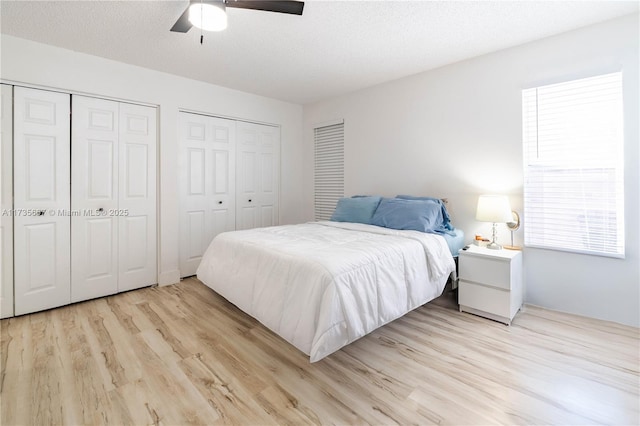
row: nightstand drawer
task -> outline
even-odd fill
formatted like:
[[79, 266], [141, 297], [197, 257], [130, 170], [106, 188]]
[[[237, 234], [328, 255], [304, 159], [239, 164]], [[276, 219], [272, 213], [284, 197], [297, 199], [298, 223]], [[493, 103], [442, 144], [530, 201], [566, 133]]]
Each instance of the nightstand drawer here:
[[483, 286], [467, 282], [461, 279], [459, 282], [459, 305], [465, 306], [496, 315], [507, 318], [511, 318], [510, 311], [510, 292], [503, 290]]
[[500, 288], [507, 290], [511, 289], [511, 266], [510, 262], [500, 259], [496, 259], [485, 256], [482, 257], [470, 254], [464, 255], [463, 260], [459, 265], [459, 274], [460, 280], [465, 280]]

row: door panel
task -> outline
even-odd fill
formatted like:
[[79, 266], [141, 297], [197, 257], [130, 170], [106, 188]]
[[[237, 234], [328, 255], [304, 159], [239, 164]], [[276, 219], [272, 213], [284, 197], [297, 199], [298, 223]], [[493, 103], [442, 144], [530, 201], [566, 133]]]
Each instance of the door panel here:
[[25, 259], [27, 263], [23, 294], [31, 294], [31, 295], [56, 289], [57, 284], [56, 277], [57, 268], [56, 255], [57, 242], [56, 233], [56, 222], [43, 223], [26, 225], [21, 228], [24, 236], [24, 245]]
[[119, 161], [118, 184], [119, 191], [118, 206], [115, 217], [118, 221], [118, 250], [119, 268], [118, 291], [124, 291], [151, 285], [157, 283], [157, 247], [156, 158], [157, 152], [156, 133], [156, 108], [120, 103], [119, 108]]
[[270, 152], [266, 153], [261, 153], [261, 169], [262, 189], [263, 193], [268, 194], [273, 194], [274, 190], [273, 182], [274, 174], [274, 157], [273, 153]]
[[199, 211], [191, 211], [187, 214], [188, 250], [186, 254], [186, 259], [190, 261], [200, 259], [205, 249], [207, 231], [206, 230], [205, 210]]
[[278, 220], [277, 216], [278, 208], [277, 204], [278, 200], [278, 196], [276, 182], [278, 178], [277, 171], [277, 160], [273, 143], [268, 143], [263, 146], [263, 150], [270, 150], [261, 154], [261, 194], [260, 198], [261, 220], [261, 227], [272, 226], [278, 224]]
[[257, 164], [256, 160], [257, 152], [252, 150], [258, 148], [253, 145], [248, 146], [243, 144], [241, 153], [242, 181], [241, 192], [247, 196], [256, 194], [257, 190]]
[[272, 205], [263, 205], [260, 207], [261, 213], [261, 226], [263, 227], [274, 226], [275, 224], [274, 217], [275, 219], [274, 210], [274, 206]]
[[15, 86], [14, 91], [14, 205], [17, 213], [14, 219], [15, 314], [24, 314], [70, 303], [70, 140], [70, 95]]
[[56, 138], [43, 136], [31, 135], [23, 135], [26, 163], [26, 199], [34, 202], [41, 201], [51, 201], [56, 199], [56, 176], [55, 172], [56, 164]]
[[145, 273], [148, 268], [149, 263], [153, 260], [148, 257], [156, 250], [150, 250], [149, 243], [149, 215], [142, 215], [138, 216], [129, 216], [122, 218], [121, 224], [124, 224], [123, 231], [127, 236], [129, 243], [125, 246], [119, 248], [124, 251], [123, 255], [121, 259], [122, 264], [120, 268], [122, 274], [128, 275], [139, 273]]
[[3, 84], [1, 85], [0, 112], [1, 123], [0, 136], [0, 209], [2, 213], [0, 217], [0, 318], [5, 318], [13, 316], [14, 299], [13, 294], [13, 215], [11, 211], [13, 207], [12, 195], [13, 191], [13, 152], [13, 122], [12, 111], [13, 103], [11, 86]]
[[207, 179], [207, 149], [209, 145], [207, 139], [211, 140], [211, 126], [207, 117], [193, 114], [180, 113], [179, 120], [179, 139], [181, 155], [180, 161], [181, 177], [180, 187], [181, 199], [180, 224], [181, 228], [180, 237], [180, 273], [181, 277], [194, 275], [206, 248], [209, 231], [207, 224], [208, 208]]
[[71, 301], [75, 302], [117, 293], [118, 288], [118, 254], [117, 249], [118, 227], [117, 218], [110, 214], [118, 207], [118, 189], [117, 185], [118, 165], [118, 116], [119, 106], [117, 102], [73, 95], [72, 144], [72, 169], [71, 204], [73, 213], [71, 217], [72, 237], [72, 272]]
[[[90, 219], [85, 222], [87, 230], [88, 242], [87, 247], [87, 280], [95, 280], [108, 278], [111, 283], [114, 273], [114, 265], [116, 264], [113, 235], [115, 234], [114, 225], [114, 221], [110, 218], [102, 218], [98, 219]], [[113, 286], [109, 286], [110, 291], [105, 294], [113, 294]], [[75, 263], [73, 269], [77, 268], [79, 264]], [[76, 290], [72, 288], [72, 293]]]
[[86, 158], [82, 159], [87, 162], [83, 166], [88, 168], [86, 177], [88, 181], [88, 185], [86, 197], [91, 200], [112, 200], [116, 199], [116, 187], [114, 181], [117, 170], [114, 155], [117, 149], [117, 139], [105, 140], [99, 140], [87, 138], [86, 143], [88, 152]]
[[241, 227], [238, 229], [249, 229], [258, 227], [257, 216], [259, 212], [257, 207], [245, 206], [240, 211], [240, 221]]
[[139, 199], [143, 202], [149, 199], [149, 188], [150, 190], [149, 179], [153, 177], [149, 175], [149, 158], [148, 145], [145, 144], [128, 142], [123, 145], [125, 150], [124, 157], [126, 166], [124, 170], [125, 192], [124, 197], [129, 200]]
[[246, 229], [262, 226], [271, 226], [279, 224], [279, 131], [278, 127], [248, 123], [239, 123], [237, 136], [238, 140], [239, 161], [237, 207], [240, 213], [238, 229]]
[[237, 197], [238, 210], [241, 212], [240, 217], [240, 222], [237, 229], [249, 229], [259, 226], [257, 217], [259, 204], [258, 197], [257, 163], [256, 159], [258, 147], [252, 140], [247, 143], [241, 141], [239, 155], [240, 154], [238, 187], [239, 189]]
[[216, 235], [223, 232], [229, 231], [228, 226], [229, 223], [234, 221], [236, 219], [228, 217], [230, 214], [228, 209], [221, 209], [219, 210], [213, 210], [212, 213], [213, 230], [213, 234]]
[[189, 186], [187, 190], [187, 193], [192, 196], [198, 195], [203, 196], [205, 195], [205, 160], [206, 154], [204, 148], [188, 148], [188, 161], [187, 166], [189, 178]]
[[181, 232], [180, 261], [181, 277], [194, 275], [205, 251], [212, 239], [221, 232], [235, 230], [235, 121], [187, 113], [180, 113], [179, 135], [180, 151]]
[[213, 184], [214, 188], [214, 193], [218, 196], [228, 196], [229, 190], [229, 182], [230, 176], [229, 165], [230, 167], [229, 158], [229, 151], [214, 150], [213, 152], [214, 164], [214, 180]]

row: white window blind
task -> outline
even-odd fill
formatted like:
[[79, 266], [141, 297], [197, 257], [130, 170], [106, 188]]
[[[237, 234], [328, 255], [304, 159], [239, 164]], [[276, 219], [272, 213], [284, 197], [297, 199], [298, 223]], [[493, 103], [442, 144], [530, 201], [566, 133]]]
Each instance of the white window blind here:
[[623, 145], [622, 78], [620, 72], [523, 90], [524, 193], [525, 227], [525, 245], [529, 246], [624, 258], [625, 249], [624, 236]]
[[314, 129], [315, 153], [314, 189], [315, 197], [315, 220], [328, 220], [334, 212], [337, 202], [344, 195], [344, 124], [340, 123], [321, 127]]

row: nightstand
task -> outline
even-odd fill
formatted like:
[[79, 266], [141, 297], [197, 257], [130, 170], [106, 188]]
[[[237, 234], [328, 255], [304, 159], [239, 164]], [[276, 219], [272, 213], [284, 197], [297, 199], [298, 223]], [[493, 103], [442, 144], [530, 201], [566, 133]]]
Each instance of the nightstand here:
[[459, 275], [458, 298], [460, 312], [468, 312], [510, 325], [513, 318], [522, 305], [523, 301], [522, 268], [522, 252], [509, 250], [493, 250], [475, 246], [470, 246], [468, 250], [461, 250], [459, 256]]

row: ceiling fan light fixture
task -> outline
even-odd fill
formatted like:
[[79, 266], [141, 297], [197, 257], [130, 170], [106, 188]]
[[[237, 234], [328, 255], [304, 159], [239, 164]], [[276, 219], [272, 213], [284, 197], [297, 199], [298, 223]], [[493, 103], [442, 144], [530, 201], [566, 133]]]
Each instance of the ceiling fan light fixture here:
[[206, 31], [221, 31], [227, 28], [227, 17], [224, 2], [195, 2], [189, 6], [189, 20], [192, 25]]

